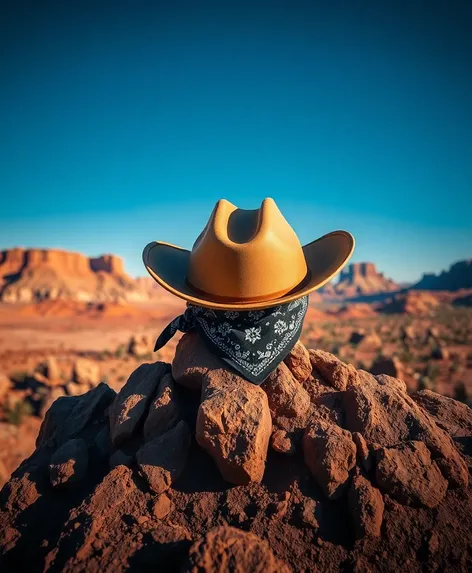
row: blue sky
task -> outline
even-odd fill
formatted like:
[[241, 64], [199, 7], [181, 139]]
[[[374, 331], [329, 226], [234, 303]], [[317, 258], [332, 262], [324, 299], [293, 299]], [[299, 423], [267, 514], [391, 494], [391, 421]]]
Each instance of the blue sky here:
[[265, 196], [273, 196], [304, 243], [337, 228], [349, 229], [358, 239], [354, 260], [372, 260], [388, 275], [403, 281], [417, 280], [424, 271], [438, 271], [456, 260], [472, 256], [472, 3], [448, 1], [250, 2], [24, 2], [20, 0], [0, 3], [0, 190], [0, 249], [15, 246], [65, 248], [93, 255], [111, 251], [124, 257], [130, 274], [144, 274], [140, 254], [145, 243], [159, 238], [190, 248], [217, 200], [223, 197], [244, 208], [257, 208]]

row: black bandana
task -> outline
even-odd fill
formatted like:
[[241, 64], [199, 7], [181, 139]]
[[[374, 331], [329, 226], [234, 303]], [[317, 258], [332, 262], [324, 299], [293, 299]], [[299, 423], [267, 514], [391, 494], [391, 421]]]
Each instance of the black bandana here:
[[159, 350], [173, 337], [177, 330], [185, 332], [195, 328], [211, 351], [251, 382], [258, 385], [283, 361], [300, 337], [303, 322], [308, 306], [308, 296], [283, 305], [262, 310], [242, 311], [208, 309], [197, 306], [189, 305], [184, 314], [177, 317], [167, 326], [157, 339], [154, 351]]

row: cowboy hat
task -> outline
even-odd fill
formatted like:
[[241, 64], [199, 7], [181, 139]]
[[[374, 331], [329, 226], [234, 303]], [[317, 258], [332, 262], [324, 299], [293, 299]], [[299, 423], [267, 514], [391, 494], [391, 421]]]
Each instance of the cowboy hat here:
[[268, 308], [289, 302], [304, 296], [324, 285], [342, 269], [352, 255], [355, 243], [353, 236], [345, 231], [334, 231], [302, 247], [297, 236], [278, 208], [273, 198], [265, 198], [259, 210], [243, 210], [223, 199], [217, 202], [208, 222], [190, 251], [168, 243], [157, 241], [149, 243], [143, 251], [143, 261], [146, 268], [155, 281], [168, 291], [194, 305], [216, 309], [251, 310]]

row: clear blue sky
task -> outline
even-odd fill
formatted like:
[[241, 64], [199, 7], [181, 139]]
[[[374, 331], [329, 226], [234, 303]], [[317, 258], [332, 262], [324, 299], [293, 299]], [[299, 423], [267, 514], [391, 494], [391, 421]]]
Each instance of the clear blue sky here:
[[60, 247], [93, 255], [111, 251], [124, 257], [130, 274], [144, 274], [140, 251], [149, 240], [162, 239], [190, 248], [217, 199], [224, 197], [244, 208], [257, 208], [265, 195], [274, 197], [304, 243], [338, 227], [350, 230], [358, 239], [354, 260], [371, 260], [394, 279], [414, 281], [425, 271], [438, 271], [456, 260], [472, 256], [472, 2], [445, 1], [254, 2], [170, 2], [93, 1], [27, 2], [13, 0], [0, 3], [0, 249], [13, 246]]

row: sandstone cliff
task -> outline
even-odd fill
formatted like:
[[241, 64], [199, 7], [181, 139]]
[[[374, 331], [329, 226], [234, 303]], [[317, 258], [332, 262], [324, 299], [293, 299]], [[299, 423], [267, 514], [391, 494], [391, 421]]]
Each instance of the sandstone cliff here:
[[114, 255], [105, 255], [95, 258], [89, 258], [82, 254], [59, 250], [47, 249], [28, 249], [17, 248], [0, 251], [0, 301], [8, 303], [18, 303], [35, 302], [43, 300], [73, 300], [87, 302], [143, 302], [151, 299], [159, 292], [147, 279], [135, 280], [126, 274], [122, 260]]

